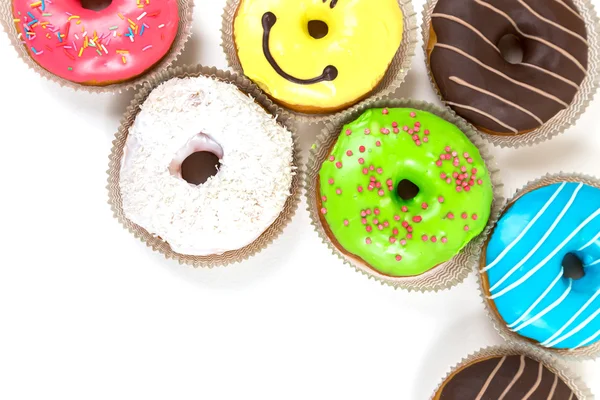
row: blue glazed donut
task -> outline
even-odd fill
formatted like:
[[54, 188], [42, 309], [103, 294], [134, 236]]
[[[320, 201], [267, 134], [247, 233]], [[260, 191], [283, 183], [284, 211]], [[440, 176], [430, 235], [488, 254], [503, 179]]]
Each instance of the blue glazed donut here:
[[[529, 192], [518, 198], [502, 216], [497, 224], [485, 250], [485, 266], [481, 271], [488, 298], [500, 316], [512, 331], [545, 347], [559, 349], [576, 349], [588, 346], [600, 341], [600, 189], [581, 183], [563, 182], [542, 187]], [[570, 253], [578, 257], [584, 266], [584, 275], [581, 279], [575, 280], [564, 276], [563, 258]]]

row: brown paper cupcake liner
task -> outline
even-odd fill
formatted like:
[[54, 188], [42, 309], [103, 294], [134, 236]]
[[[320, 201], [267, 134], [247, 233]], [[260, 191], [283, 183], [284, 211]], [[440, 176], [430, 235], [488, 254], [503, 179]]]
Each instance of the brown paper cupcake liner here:
[[568, 387], [572, 390], [579, 400], [593, 400], [594, 396], [579, 376], [575, 374], [566, 366], [554, 358], [548, 356], [548, 355], [530, 348], [515, 343], [507, 345], [484, 348], [462, 359], [458, 364], [451, 368], [436, 389], [429, 400], [434, 400], [439, 391], [441, 390], [448, 379], [462, 369], [476, 362], [495, 357], [523, 355], [532, 359], [542, 364], [566, 383]]
[[[562, 133], [575, 124], [585, 111], [593, 99], [600, 83], [600, 25], [599, 20], [591, 0], [573, 0], [585, 21], [588, 35], [589, 51], [588, 72], [577, 93], [572, 103], [540, 127], [529, 132], [516, 135], [493, 135], [480, 130], [478, 132], [489, 142], [495, 146], [516, 148], [535, 145], [548, 140]], [[422, 36], [424, 42], [423, 46], [426, 67], [431, 85], [440, 100], [445, 103], [444, 99], [437, 86], [428, 61], [427, 47], [429, 42], [431, 16], [438, 0], [427, 0], [423, 10]]]
[[[353, 111], [368, 103], [385, 97], [393, 93], [404, 81], [411, 65], [417, 43], [417, 24], [416, 13], [410, 0], [397, 0], [403, 14], [403, 35], [401, 44], [386, 73], [380, 83], [368, 94], [366, 98], [345, 109]], [[222, 19], [222, 47], [225, 53], [229, 67], [239, 74], [244, 74], [236, 49], [233, 32], [233, 25], [236, 13], [241, 0], [227, 0]], [[283, 107], [285, 116], [293, 119], [298, 122], [312, 124], [332, 121], [341, 111], [331, 113], [317, 114], [302, 113]]]
[[179, 8], [179, 27], [174, 41], [168, 53], [157, 63], [141, 75], [130, 80], [105, 86], [97, 86], [81, 84], [64, 79], [49, 72], [34, 61], [18, 36], [19, 34], [13, 20], [12, 6], [10, 0], [0, 0], [0, 25], [7, 34], [13, 47], [22, 61], [31, 69], [43, 78], [59, 84], [60, 86], [92, 93], [121, 93], [141, 85], [146, 81], [150, 81], [155, 80], [157, 76], [174, 62], [181, 54], [191, 34], [192, 22], [192, 17], [194, 2], [193, 0], [177, 0]]
[[[224, 266], [235, 263], [241, 262], [257, 254], [269, 245], [280, 235], [291, 220], [296, 211], [300, 199], [301, 185], [301, 175], [298, 170], [301, 161], [297, 133], [290, 127], [288, 118], [280, 116], [281, 109], [262, 93], [259, 88], [246, 78], [233, 73], [203, 66], [202, 65], [169, 68], [156, 74], [150, 82], [145, 82], [140, 90], [136, 94], [121, 120], [121, 125], [116, 133], [110, 157], [107, 188], [109, 193], [109, 203], [113, 212], [113, 216], [120, 222], [122, 226], [147, 245], [167, 258], [196, 267], [209, 267]], [[220, 255], [196, 256], [181, 254], [172, 250], [169, 244], [128, 219], [123, 211], [120, 184], [121, 163], [128, 134], [142, 105], [152, 90], [164, 82], [173, 78], [197, 77], [202, 76], [215, 78], [221, 81], [236, 85], [241, 91], [249, 95], [268, 112], [277, 117], [278, 122], [292, 133], [294, 143], [293, 162], [295, 171], [290, 189], [290, 194], [279, 216], [254, 242], [240, 249], [226, 252]]]
[[[469, 124], [452, 112], [423, 101], [404, 99], [392, 99], [386, 100], [380, 99], [367, 102], [350, 110], [343, 112], [335, 119], [327, 123], [317, 138], [310, 151], [304, 183], [307, 200], [307, 204], [313, 226], [323, 242], [327, 245], [334, 255], [338, 256], [342, 261], [367, 276], [393, 287], [411, 291], [427, 292], [448, 289], [460, 283], [467, 277], [479, 260], [479, 254], [486, 237], [489, 233], [504, 202], [503, 189], [499, 170], [485, 143]], [[332, 243], [325, 230], [319, 218], [319, 208], [317, 202], [317, 186], [319, 171], [330, 150], [338, 138], [343, 126], [355, 120], [367, 109], [384, 107], [393, 108], [414, 108], [434, 114], [457, 126], [472, 142], [478, 149], [488, 168], [493, 186], [494, 196], [490, 218], [486, 227], [482, 233], [471, 241], [461, 252], [450, 260], [421, 275], [412, 277], [391, 277], [380, 273], [353, 258], [348, 256]]]
[[[563, 358], [581, 360], [594, 359], [600, 356], [600, 341], [592, 345], [574, 350], [559, 349], [555, 349], [543, 347], [534, 341], [521, 336], [516, 333], [511, 331], [495, 309], [492, 303], [488, 298], [486, 291], [482, 274], [480, 272], [482, 265], [485, 265], [485, 252], [483, 248], [480, 254], [480, 259], [477, 264], [480, 293], [481, 298], [485, 305], [487, 313], [497, 331], [506, 341], [511, 342], [518, 343], [532, 351], [542, 352]], [[569, 174], [560, 172], [559, 174], [548, 174], [536, 180], [530, 182], [516, 192], [514, 196], [508, 201], [499, 213], [494, 219], [498, 221], [502, 215], [514, 202], [527, 193], [539, 188], [556, 183], [563, 182], [580, 182], [595, 187], [600, 188], [600, 180], [594, 177], [582, 174]], [[487, 248], [487, 239], [483, 246]], [[492, 229], [492, 233], [495, 226]]]

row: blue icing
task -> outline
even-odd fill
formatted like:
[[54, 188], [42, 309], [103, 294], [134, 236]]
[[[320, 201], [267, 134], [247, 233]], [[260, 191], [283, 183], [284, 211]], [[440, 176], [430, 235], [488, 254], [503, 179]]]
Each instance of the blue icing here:
[[[488, 244], [487, 248], [485, 272], [489, 281], [490, 293], [499, 313], [508, 326], [522, 336], [532, 339], [548, 348], [571, 349], [590, 345], [600, 341], [600, 189], [579, 183], [558, 183], [532, 191], [519, 198], [500, 219]], [[563, 277], [562, 259], [568, 252], [575, 253], [585, 264], [585, 276], [578, 281]]]

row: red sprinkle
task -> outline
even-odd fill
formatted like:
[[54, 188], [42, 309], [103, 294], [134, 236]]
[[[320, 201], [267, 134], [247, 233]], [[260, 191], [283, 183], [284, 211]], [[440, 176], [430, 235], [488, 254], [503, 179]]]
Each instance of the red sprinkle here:
[[392, 236], [389, 238], [389, 242], [392, 244], [396, 242], [396, 238]]
[[367, 245], [368, 244], [371, 244], [372, 242], [372, 241], [368, 236], [365, 241]]
[[395, 261], [400, 261], [402, 260], [402, 256], [400, 255], [396, 255], [395, 259], [397, 260]]
[[364, 190], [362, 186], [358, 186], [357, 191], [360, 193], [364, 192], [362, 191]]
[[423, 204], [422, 202], [422, 207], [423, 209], [427, 209], [428, 207], [428, 205], [425, 201]]
[[413, 222], [418, 223], [422, 221], [422, 217], [420, 216], [414, 216], [412, 219]]
[[326, 208], [322, 208], [321, 211], [321, 213], [325, 215], [327, 213], [327, 209]]
[[366, 149], [365, 146], [360, 146], [359, 149], [360, 152], [363, 153], [364, 153]]
[[430, 241], [434, 243], [438, 241], [437, 240], [436, 236], [432, 236], [430, 240], [432, 240]]
[[366, 128], [364, 132], [367, 136], [368, 135], [372, 132], [371, 131], [368, 127], [367, 130]]
[[439, 203], [444, 203], [444, 197], [440, 196], [438, 199]]
[[470, 229], [468, 225], [465, 225], [464, 229], [465, 231], [469, 231], [469, 229]]
[[378, 208], [374, 208], [374, 211], [373, 211], [375, 215], [379, 215], [380, 214], [380, 210]]
[[349, 150], [346, 152], [347, 156], [352, 156], [353, 154], [354, 153], [350, 150]]
[[352, 131], [349, 129], [346, 130], [346, 135], [349, 136], [351, 135]]
[[365, 161], [364, 158], [359, 158], [358, 160], [359, 164], [362, 164], [360, 165], [364, 164]]
[[447, 214], [447, 218], [452, 220], [453, 219], [455, 218], [454, 214], [450, 212]]
[[347, 226], [349, 225], [349, 220], [345, 219], [344, 221], [344, 225]]
[[408, 212], [408, 207], [406, 206], [402, 206], [401, 210], [404, 212]]
[[448, 239], [446, 237], [442, 237], [441, 242], [443, 243], [447, 243]]
[[382, 114], [387, 115], [389, 112], [387, 108], [385, 108], [382, 110]]
[[465, 212], [461, 214], [461, 216], [463, 219], [467, 219], [468, 218], [468, 214]]
[[372, 226], [368, 225], [366, 228], [367, 233], [368, 232], [372, 232]]
[[332, 178], [331, 177], [328, 181], [329, 184], [334, 184], [334, 179]]
[[423, 235], [422, 238], [422, 240], [426, 242], [428, 240], [428, 236], [427, 235]]
[[399, 215], [395, 215], [394, 218], [394, 220], [399, 221], [400, 220], [400, 216]]
[[392, 232], [393, 232], [394, 235], [398, 235], [399, 234], [399, 230], [396, 228], [394, 228]]
[[341, 195], [342, 194], [342, 190], [338, 188], [337, 190], [336, 188], [336, 194]]
[[376, 141], [376, 146], [379, 147], [381, 146], [381, 142], [380, 141]]
[[326, 196], [322, 196], [322, 201], [325, 202], [327, 201], [327, 197]]
[[473, 214], [472, 217], [473, 220], [477, 220], [478, 218], [477, 214]]
[[335, 162], [337, 163], [335, 164], [338, 169], [342, 168], [342, 163], [338, 161], [339, 162]]

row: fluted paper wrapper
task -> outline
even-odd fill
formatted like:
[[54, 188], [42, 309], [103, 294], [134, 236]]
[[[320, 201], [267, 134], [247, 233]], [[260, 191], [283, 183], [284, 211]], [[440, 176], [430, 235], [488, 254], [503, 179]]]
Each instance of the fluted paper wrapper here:
[[448, 379], [464, 368], [480, 361], [495, 357], [513, 356], [515, 355], [519, 356], [523, 355], [532, 359], [542, 364], [566, 383], [568, 387], [572, 390], [579, 400], [593, 400], [594, 397], [590, 390], [581, 379], [562, 363], [551, 357], [545, 354], [523, 346], [518, 344], [490, 347], [482, 349], [466, 357], [456, 365], [452, 367], [431, 396], [430, 400], [434, 400], [439, 391], [441, 390]]
[[43, 78], [56, 83], [63, 87], [67, 87], [75, 90], [85, 91], [93, 93], [121, 93], [141, 85], [146, 81], [153, 81], [168, 67], [177, 59], [182, 52], [186, 43], [191, 35], [192, 17], [194, 2], [193, 0], [177, 0], [179, 8], [179, 24], [177, 33], [174, 41], [168, 53], [157, 63], [141, 75], [129, 80], [119, 83], [104, 86], [86, 85], [70, 81], [55, 75], [40, 66], [30, 55], [22, 42], [18, 36], [19, 33], [14, 23], [13, 17], [11, 0], [0, 0], [0, 24], [9, 37], [11, 43], [21, 60], [26, 64], [28, 68], [32, 69]]
[[[368, 94], [366, 98], [345, 109], [353, 111], [368, 103], [385, 97], [393, 93], [403, 83], [411, 65], [417, 43], [417, 24], [416, 13], [410, 0], [397, 0], [403, 15], [403, 35], [401, 43], [386, 73], [379, 84]], [[239, 74], [243, 74], [243, 69], [237, 54], [234, 38], [233, 23], [241, 0], [227, 0], [222, 19], [222, 46], [226, 56], [229, 67]], [[344, 110], [331, 113], [300, 113], [284, 107], [284, 115], [298, 122], [312, 124], [332, 121], [337, 116]]]
[[[545, 348], [532, 340], [519, 335], [508, 328], [506, 323], [500, 316], [493, 305], [493, 301], [489, 299], [483, 276], [479, 271], [478, 276], [481, 297], [486, 306], [486, 310], [495, 328], [498, 332], [506, 341], [518, 343], [533, 350], [545, 352], [563, 358], [583, 360], [588, 359], [594, 359], [600, 357], [600, 342], [574, 350]], [[525, 186], [517, 191], [513, 197], [509, 200], [496, 217], [495, 221], [499, 220], [504, 212], [521, 197], [527, 193], [539, 188], [553, 184], [563, 182], [580, 182], [595, 187], [600, 188], [600, 180], [590, 176], [582, 174], [569, 174], [560, 172], [559, 174], [549, 174], [530, 182]], [[485, 267], [486, 263], [485, 256], [486, 253], [483, 248], [480, 256], [478, 271]], [[487, 239], [483, 247], [487, 248]]]
[[[588, 72], [571, 104], [567, 108], [562, 110], [552, 118], [540, 127], [526, 133], [513, 135], [495, 135], [480, 131], [479, 132], [484, 138], [495, 146], [517, 148], [524, 146], [531, 146], [548, 140], [562, 133], [575, 124], [587, 108], [592, 100], [600, 83], [600, 24], [595, 10], [591, 0], [573, 0], [585, 21], [587, 29], [589, 47]], [[436, 83], [428, 61], [428, 53], [427, 49], [429, 41], [431, 20], [431, 16], [438, 0], [427, 0], [423, 12], [422, 36], [424, 41], [423, 48], [429, 80], [434, 90], [443, 103], [444, 99]]]
[[[452, 287], [462, 282], [477, 264], [482, 245], [495, 222], [493, 216], [497, 216], [504, 202], [501, 180], [499, 170], [485, 143], [468, 123], [451, 111], [446, 110], [426, 102], [407, 99], [390, 99], [388, 100], [377, 100], [364, 103], [352, 110], [348, 110], [342, 113], [334, 120], [327, 123], [317, 138], [310, 151], [304, 183], [306, 192], [308, 209], [314, 228], [322, 240], [336, 256], [359, 272], [393, 287], [411, 291], [427, 292], [444, 290]], [[407, 277], [391, 277], [380, 273], [355, 259], [344, 254], [329, 238], [320, 220], [318, 202], [318, 190], [317, 185], [320, 168], [337, 140], [344, 125], [353, 122], [368, 108], [414, 108], [434, 114], [457, 126], [473, 143], [478, 149], [489, 171], [494, 191], [494, 197], [489, 221], [482, 233], [471, 241], [460, 253], [450, 260], [419, 276]]]
[[187, 264], [196, 267], [210, 267], [223, 266], [243, 261], [258, 253], [268, 246], [280, 235], [295, 213], [300, 199], [301, 179], [298, 169], [300, 162], [300, 156], [297, 133], [289, 127], [289, 120], [284, 117], [277, 117], [278, 122], [292, 133], [294, 143], [293, 162], [295, 171], [290, 189], [290, 194], [278, 218], [252, 243], [240, 249], [226, 252], [220, 255], [196, 256], [181, 254], [172, 250], [169, 244], [128, 219], [123, 211], [120, 187], [120, 179], [121, 163], [128, 134], [143, 103], [149, 95], [151, 91], [162, 83], [173, 78], [180, 78], [204, 76], [218, 79], [222, 81], [236, 85], [241, 91], [249, 95], [268, 112], [275, 116], [279, 116], [281, 110], [248, 79], [233, 73], [199, 65], [170, 68], [156, 75], [152, 81], [146, 82], [136, 94], [123, 117], [118, 131], [115, 136], [109, 162], [108, 179], [109, 202], [114, 216], [122, 225], [126, 229], [152, 249], [162, 254], [168, 259], [176, 260], [181, 264]]

